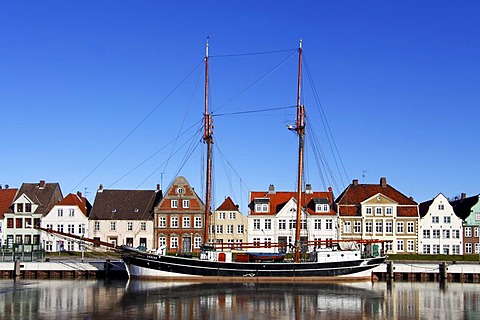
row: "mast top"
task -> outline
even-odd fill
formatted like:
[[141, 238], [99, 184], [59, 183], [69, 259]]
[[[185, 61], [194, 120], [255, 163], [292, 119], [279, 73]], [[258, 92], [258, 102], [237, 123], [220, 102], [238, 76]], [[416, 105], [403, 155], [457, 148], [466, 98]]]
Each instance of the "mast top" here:
[[299, 49], [302, 49], [302, 45], [303, 41], [300, 37], [299, 44]]
[[209, 53], [209, 42], [208, 44], [209, 40], [209, 36], [207, 36], [206, 41], [206, 55], [204, 56], [208, 57]]

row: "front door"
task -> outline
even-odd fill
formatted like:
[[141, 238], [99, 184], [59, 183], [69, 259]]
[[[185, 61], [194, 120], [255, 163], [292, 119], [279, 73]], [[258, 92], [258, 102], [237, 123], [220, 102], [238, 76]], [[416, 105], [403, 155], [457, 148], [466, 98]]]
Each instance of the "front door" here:
[[191, 246], [192, 242], [191, 237], [183, 237], [182, 246], [182, 252], [191, 252]]

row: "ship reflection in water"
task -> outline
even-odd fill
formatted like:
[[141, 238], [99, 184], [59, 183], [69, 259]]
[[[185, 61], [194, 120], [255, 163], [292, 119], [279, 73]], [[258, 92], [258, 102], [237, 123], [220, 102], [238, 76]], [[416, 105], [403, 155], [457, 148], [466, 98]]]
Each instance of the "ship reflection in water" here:
[[304, 284], [293, 283], [283, 284], [248, 283], [242, 284], [209, 283], [195, 284], [143, 281], [51, 280], [22, 280], [16, 282], [9, 280], [0, 280], [0, 319], [256, 319], [422, 319], [480, 319], [480, 285], [476, 284], [447, 283], [443, 285], [431, 282], [395, 282], [390, 285], [384, 282], [373, 283], [365, 282], [360, 283]]

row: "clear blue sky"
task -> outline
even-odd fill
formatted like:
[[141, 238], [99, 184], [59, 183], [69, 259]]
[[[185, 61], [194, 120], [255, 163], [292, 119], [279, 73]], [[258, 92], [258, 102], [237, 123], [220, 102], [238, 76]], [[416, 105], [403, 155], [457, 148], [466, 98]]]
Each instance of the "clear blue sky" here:
[[[100, 182], [107, 188], [128, 189], [151, 189], [161, 182], [165, 189], [177, 174], [183, 175], [202, 194], [200, 143], [183, 168], [179, 168], [194, 132], [186, 130], [201, 119], [203, 110], [203, 59], [206, 37], [210, 35], [211, 75], [211, 108], [221, 113], [290, 106], [296, 103], [296, 56], [291, 57], [272, 73], [261, 77], [291, 54], [285, 51], [277, 54], [234, 57], [214, 57], [224, 55], [294, 49], [303, 38], [306, 63], [346, 171], [342, 184], [334, 189], [336, 196], [354, 179], [367, 183], [377, 183], [384, 176], [390, 185], [419, 202], [428, 200], [441, 193], [451, 198], [465, 191], [468, 196], [480, 193], [479, 147], [480, 55], [480, 1], [434, 1], [68, 1], [18, 1], [3, 3], [0, 12], [0, 101], [2, 136], [0, 184], [18, 187], [24, 182], [60, 182], [64, 194], [81, 190], [92, 201]], [[292, 109], [283, 109], [272, 113], [215, 118], [215, 207], [229, 194], [245, 213], [249, 191], [267, 190], [270, 183], [279, 190], [293, 190], [295, 186], [296, 139], [284, 126], [295, 117]], [[314, 96], [305, 89], [304, 102], [308, 110], [316, 109]], [[315, 190], [326, 190], [313, 173], [307, 178]], [[321, 127], [320, 118], [310, 118], [308, 126]], [[183, 132], [187, 133], [166, 148], [167, 143]]]

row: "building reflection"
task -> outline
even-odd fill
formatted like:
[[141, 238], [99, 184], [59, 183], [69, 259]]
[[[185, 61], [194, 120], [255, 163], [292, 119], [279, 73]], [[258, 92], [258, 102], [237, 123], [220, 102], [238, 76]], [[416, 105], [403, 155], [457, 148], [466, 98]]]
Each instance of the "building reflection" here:
[[0, 319], [9, 319], [147, 319], [322, 319], [428, 319], [432, 318], [447, 319], [480, 319], [480, 284], [445, 283], [443, 287], [434, 282], [399, 282], [387, 283], [310, 284], [212, 283], [180, 283], [145, 281], [49, 280], [23, 280], [16, 282], [9, 280], [0, 280]]

